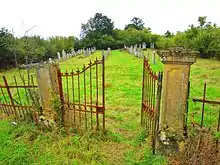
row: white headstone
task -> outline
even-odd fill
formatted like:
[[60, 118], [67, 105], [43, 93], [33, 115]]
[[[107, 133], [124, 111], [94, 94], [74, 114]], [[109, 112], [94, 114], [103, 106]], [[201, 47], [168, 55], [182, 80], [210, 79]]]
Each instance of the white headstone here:
[[62, 56], [63, 60], [66, 60], [66, 53], [63, 49], [62, 51]]
[[107, 56], [108, 55], [110, 55], [111, 49], [112, 48], [108, 48]]
[[156, 63], [155, 56], [156, 56], [156, 52], [154, 51], [153, 50], [152, 63], [155, 64]]
[[145, 41], [142, 45], [142, 48], [145, 49], [146, 49], [146, 45]]
[[48, 60], [50, 64], [52, 63], [52, 59], [50, 57]]
[[57, 52], [57, 57], [60, 62], [61, 59], [60, 54], [61, 53]]

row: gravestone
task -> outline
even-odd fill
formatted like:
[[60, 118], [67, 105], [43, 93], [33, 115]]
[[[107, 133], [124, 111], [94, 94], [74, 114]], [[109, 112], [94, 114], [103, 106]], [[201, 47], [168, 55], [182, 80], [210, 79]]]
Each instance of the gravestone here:
[[134, 55], [137, 56], [137, 51], [136, 52], [135, 50]]
[[66, 53], [63, 49], [62, 51], [62, 59], [65, 60], [66, 60]]
[[155, 44], [153, 43], [151, 43], [150, 46], [151, 49], [154, 49], [155, 48]]
[[139, 45], [139, 49], [143, 48], [142, 47], [140, 43]]
[[145, 49], [146, 49], [146, 45], [145, 41], [142, 45], [142, 48]]
[[107, 56], [108, 55], [110, 55], [111, 48], [108, 48]]
[[132, 45], [129, 49], [129, 53], [132, 54], [133, 52], [133, 47]]
[[51, 63], [53, 62], [51, 58], [48, 59], [49, 64], [53, 64]]
[[61, 57], [59, 52], [57, 52], [57, 57], [60, 62], [61, 58]]
[[156, 52], [154, 50], [152, 53], [152, 63], [155, 64], [156, 64], [156, 58], [155, 60], [156, 56]]
[[133, 48], [133, 53], [135, 56], [136, 49], [137, 51], [137, 47], [136, 44]]

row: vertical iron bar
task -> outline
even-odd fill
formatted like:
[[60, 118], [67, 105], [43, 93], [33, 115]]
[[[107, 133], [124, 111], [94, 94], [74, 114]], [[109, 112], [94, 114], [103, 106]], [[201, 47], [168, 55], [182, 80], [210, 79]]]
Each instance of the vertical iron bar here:
[[188, 117], [189, 105], [189, 101], [190, 87], [190, 80], [188, 83], [187, 99], [186, 106], [186, 110], [185, 123], [184, 129], [185, 133], [185, 136], [187, 136], [187, 127]]
[[17, 81], [15, 75], [14, 77], [14, 81], [16, 86], [17, 92], [19, 99], [21, 106], [22, 104], [21, 98], [17, 85]]
[[61, 119], [61, 125], [64, 126], [64, 118], [65, 114], [64, 105], [64, 98], [63, 94], [62, 79], [62, 75], [61, 70], [57, 68], [58, 83], [59, 90], [59, 94], [61, 106], [61, 114], [62, 112], [61, 116], [62, 114]]
[[[155, 116], [156, 110], [155, 101], [156, 97], [155, 99], [156, 85], [156, 81], [158, 81], [158, 80], [154, 78], [153, 81], [153, 114], [154, 112], [153, 117], [153, 130], [152, 134], [154, 134], [154, 132], [155, 126], [154, 126], [156, 118], [155, 119], [156, 115]], [[156, 73], [153, 74], [156, 75]]]
[[[7, 100], [5, 96], [4, 91], [1, 87], [1, 91], [5, 102], [5, 104], [9, 104], [7, 102]], [[10, 116], [10, 110], [6, 107], [8, 106], [5, 106], [6, 111], [8, 116]], [[4, 103], [4, 102], [3, 101], [3, 103]]]
[[79, 105], [79, 125], [81, 128], [81, 108], [80, 95], [80, 74], [79, 67], [77, 72], [79, 73], [77, 74], [78, 80], [78, 98], [79, 100], [78, 99]]
[[66, 76], [66, 81], [67, 95], [67, 101], [68, 107], [70, 107], [69, 102], [69, 87], [68, 78], [68, 74], [67, 69], [65, 74]]
[[202, 111], [201, 125], [201, 127], [203, 127], [204, 121], [204, 112], [205, 104], [206, 90], [206, 81], [204, 84], [204, 89], [203, 98]]
[[157, 132], [159, 129], [159, 125], [160, 109], [161, 98], [162, 84], [162, 72], [159, 72], [158, 76], [157, 85], [157, 93], [156, 98], [155, 113], [154, 127], [153, 138], [152, 144], [153, 154], [155, 154], [156, 146]]
[[142, 77], [143, 75], [142, 80], [142, 96], [141, 111], [141, 125], [143, 125], [143, 115], [144, 111], [143, 113], [144, 104], [143, 106], [144, 102], [144, 97], [145, 91], [144, 86], [145, 88], [145, 56], [143, 59], [143, 72]]
[[[32, 116], [34, 120], [34, 122], [35, 120], [37, 124], [39, 122], [37, 121], [36, 120], [37, 115], [39, 115], [41, 113], [38, 108], [39, 108], [38, 102], [36, 101], [38, 101], [36, 96], [35, 89], [34, 91], [35, 88], [34, 87], [35, 83], [34, 85], [34, 80], [33, 75], [31, 75], [31, 79], [33, 94], [32, 93], [33, 104], [34, 104], [32, 108]], [[38, 114], [36, 114], [37, 111]]]
[[91, 118], [91, 129], [93, 129], [93, 122], [92, 124], [93, 120], [92, 122], [93, 116], [92, 115], [93, 111], [92, 104], [92, 63], [90, 59], [90, 104]]
[[[16, 110], [12, 96], [9, 88], [7, 80], [5, 76], [3, 76], [3, 79], [8, 93], [12, 107], [14, 111], [15, 116], [15, 120], [17, 116], [18, 116]], [[13, 112], [13, 111], [12, 110], [12, 112]]]
[[150, 111], [149, 115], [150, 119], [150, 132], [152, 137], [152, 78], [151, 73], [149, 77], [150, 77], [150, 90], [149, 88], [150, 94], [149, 98], [150, 102], [149, 103]]
[[96, 116], [97, 128], [95, 129], [99, 130], [99, 115], [98, 112], [99, 114], [98, 109], [99, 104], [98, 99], [98, 61], [96, 56], [96, 63], [95, 61], [96, 65]]
[[87, 130], [87, 114], [86, 110], [87, 112], [87, 107], [86, 102], [87, 104], [86, 97], [86, 74], [85, 76], [86, 72], [86, 68], [84, 64], [83, 68], [84, 72], [83, 71], [84, 79], [84, 104], [85, 108], [84, 106], [85, 114], [84, 113], [85, 117], [85, 126]]
[[65, 104], [67, 104], [67, 106], [66, 106], [68, 110], [67, 112], [69, 114], [66, 116], [69, 123], [69, 120], [73, 119], [70, 117], [72, 117], [71, 114], [70, 106], [69, 97], [69, 84], [68, 77], [68, 73], [67, 69], [65, 73], [66, 83], [66, 88], [67, 92], [66, 90], [67, 94], [67, 99], [65, 96], [64, 100], [65, 98]]
[[[24, 87], [25, 91], [25, 92], [27, 100], [27, 105], [29, 105], [29, 101], [27, 89], [25, 88]], [[25, 82], [25, 78], [26, 77], [22, 76], [23, 78], [23, 82], [24, 86], [26, 86]]]
[[[17, 85], [16, 77], [14, 76], [13, 76], [16, 88], [17, 92], [17, 93], [19, 100], [20, 105], [22, 105], [21, 97], [20, 96], [19, 89]], [[18, 109], [19, 113], [19, 117], [21, 117], [22, 113], [24, 116], [23, 111], [20, 111], [19, 107]]]
[[[8, 110], [7, 107], [3, 105], [2, 106], [3, 109], [4, 109], [4, 113], [5, 113], [5, 115], [9, 116]], [[3, 101], [1, 101], [2, 104], [4, 104], [4, 101], [6, 102], [6, 99], [4, 95], [3, 89], [1, 88], [1, 92], [2, 92], [3, 98], [5, 99]], [[6, 103], [5, 103], [6, 104]]]
[[[150, 90], [149, 92], [150, 87], [150, 83], [149, 79], [150, 81], [149, 77], [150, 78], [149, 74], [149, 70], [148, 69], [146, 74], [147, 76], [147, 90], [146, 88], [147, 95], [146, 104], [147, 108], [146, 109], [146, 113], [145, 111], [147, 121], [145, 122], [148, 124], [146, 124], [148, 131], [149, 134], [150, 132], [150, 125], [149, 110], [149, 103], [150, 99], [149, 101], [150, 92], [149, 94]], [[147, 63], [148, 65], [148, 60]]]
[[[219, 110], [218, 121], [217, 132], [219, 132], [220, 130], [220, 107], [219, 105]], [[218, 149], [218, 137], [216, 140], [216, 149]]]
[[72, 95], [73, 99], [72, 97], [73, 104], [74, 118], [74, 126], [76, 123], [76, 119], [75, 106], [75, 93], [74, 82], [74, 78], [73, 73], [74, 75], [73, 69], [71, 73], [72, 83]]
[[103, 112], [103, 130], [105, 130], [105, 56], [103, 53], [102, 60], [102, 102], [103, 110], [102, 108]]

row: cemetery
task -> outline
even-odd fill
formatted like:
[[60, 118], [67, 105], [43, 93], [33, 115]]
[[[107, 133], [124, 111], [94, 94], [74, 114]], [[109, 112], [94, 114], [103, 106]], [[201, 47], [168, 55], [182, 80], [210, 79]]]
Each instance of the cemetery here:
[[183, 31], [171, 32], [167, 30], [165, 34], [155, 34], [151, 28], [146, 26], [141, 18], [135, 17], [121, 29], [115, 28], [114, 21], [101, 13], [97, 13], [85, 23], [81, 23], [80, 36], [53, 36], [47, 37], [28, 34], [35, 26], [26, 30], [23, 36], [16, 36], [14, 32], [3, 27], [0, 32], [0, 164], [73, 164], [140, 165], [177, 165], [184, 164], [218, 165], [220, 161], [220, 50], [219, 44], [220, 28], [216, 23], [209, 22], [205, 16], [199, 16], [197, 24], [193, 24]]

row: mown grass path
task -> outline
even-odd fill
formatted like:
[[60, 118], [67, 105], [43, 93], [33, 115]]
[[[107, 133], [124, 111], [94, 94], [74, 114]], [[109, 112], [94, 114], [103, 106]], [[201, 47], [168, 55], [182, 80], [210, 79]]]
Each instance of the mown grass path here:
[[[36, 126], [29, 124], [21, 124], [17, 126], [13, 126], [6, 121], [0, 121], [0, 164], [49, 164], [53, 165], [58, 164], [88, 164], [97, 165], [109, 164], [118, 165], [129, 164], [157, 165], [164, 164], [164, 157], [156, 155], [152, 155], [150, 148], [146, 141], [146, 132], [140, 125], [141, 91], [142, 85], [142, 60], [132, 56], [125, 52], [121, 52], [118, 50], [113, 50], [106, 60], [105, 74], [106, 78], [105, 88], [106, 90], [106, 124], [107, 134], [94, 134], [89, 131], [81, 135], [76, 134], [66, 135], [59, 131], [46, 132], [40, 131]], [[96, 57], [101, 58], [101, 52], [98, 51], [94, 54], [85, 58], [81, 56], [77, 57], [61, 62], [60, 65], [62, 72], [76, 70], [78, 68], [82, 68], [83, 64], [88, 64], [90, 60], [94, 61]], [[12, 71], [6, 73], [9, 75], [16, 73]]]
[[[106, 124], [107, 132], [105, 135], [101, 134], [94, 134], [89, 131], [81, 135], [76, 134], [70, 135], [66, 135], [59, 131], [41, 131], [34, 125], [22, 123], [16, 126], [10, 124], [6, 121], [0, 120], [0, 164], [49, 164], [53, 165], [60, 164], [91, 164], [95, 165], [112, 164], [116, 165], [127, 164], [157, 165], [164, 164], [164, 157], [157, 155], [152, 155], [151, 151], [146, 141], [146, 131], [140, 125], [141, 91], [142, 85], [142, 59], [139, 59], [125, 52], [117, 50], [112, 50], [106, 61], [105, 73], [106, 79]], [[220, 91], [220, 61], [204, 59], [198, 59], [196, 63], [192, 65], [190, 80], [192, 85], [190, 89], [190, 97], [201, 97], [202, 93], [203, 83], [206, 80], [208, 84], [207, 94], [207, 98], [216, 100], [220, 99], [219, 95]], [[67, 70], [70, 72], [78, 68], [82, 68], [83, 64], [88, 64], [90, 60], [94, 61], [96, 57], [100, 60], [102, 52], [98, 51], [92, 55], [85, 58], [82, 56], [75, 57], [60, 63], [60, 67], [63, 72]], [[213, 121], [216, 121], [216, 107], [207, 106], [205, 114], [213, 116]], [[9, 77], [15, 75], [19, 75], [17, 69], [12, 69], [0, 74]], [[154, 71], [162, 70], [163, 66], [159, 60], [155, 65], [151, 65]], [[190, 111], [201, 111], [201, 104], [193, 105], [190, 104]], [[13, 83], [12, 78], [9, 83]], [[200, 115], [197, 116], [199, 122]], [[211, 111], [214, 113], [206, 113]], [[209, 121], [204, 122], [209, 124]]]

